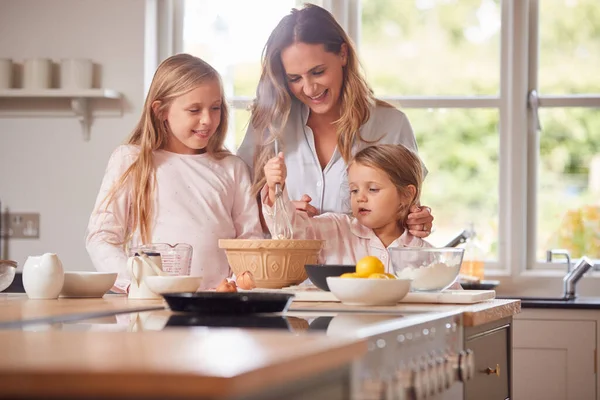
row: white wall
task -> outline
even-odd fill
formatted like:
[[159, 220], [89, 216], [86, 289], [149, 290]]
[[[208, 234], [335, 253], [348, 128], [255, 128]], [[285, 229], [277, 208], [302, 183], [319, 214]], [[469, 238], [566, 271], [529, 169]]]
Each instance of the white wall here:
[[89, 58], [101, 66], [101, 83], [103, 87], [121, 91], [128, 105], [122, 117], [95, 118], [91, 130], [91, 141], [83, 141], [78, 120], [74, 118], [14, 118], [0, 117], [0, 200], [14, 212], [40, 212], [40, 240], [13, 240], [9, 246], [9, 257], [17, 261], [21, 268], [27, 256], [56, 251], [67, 270], [88, 270], [93, 268], [85, 250], [84, 237], [87, 222], [111, 151], [124, 140], [136, 123], [143, 102], [144, 90], [144, 34], [145, 0], [54, 0], [50, 1], [30, 0], [0, 0], [0, 58], [13, 58], [17, 62], [30, 57], [47, 57], [55, 60], [72, 57]]

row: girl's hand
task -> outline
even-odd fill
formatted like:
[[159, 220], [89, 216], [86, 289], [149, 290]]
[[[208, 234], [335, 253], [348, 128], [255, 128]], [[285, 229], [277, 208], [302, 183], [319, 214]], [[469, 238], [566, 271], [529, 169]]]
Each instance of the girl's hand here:
[[268, 188], [268, 199], [270, 207], [274, 204], [275, 198], [275, 193], [276, 185], [280, 184], [283, 188], [287, 174], [287, 172], [284, 160], [283, 154], [281, 151], [276, 157], [272, 158], [268, 161], [264, 167], [264, 171], [266, 180], [266, 184]]
[[428, 237], [431, 233], [432, 225], [434, 218], [431, 213], [431, 209], [426, 206], [414, 206], [410, 208], [410, 212], [407, 217], [407, 225], [410, 233], [414, 236], [422, 238]]
[[304, 194], [300, 200], [298, 201], [294, 201], [292, 202], [297, 210], [306, 212], [307, 213], [309, 217], [313, 217], [317, 215], [318, 215], [318, 210], [313, 206], [309, 203], [313, 200], [312, 199], [308, 194]]

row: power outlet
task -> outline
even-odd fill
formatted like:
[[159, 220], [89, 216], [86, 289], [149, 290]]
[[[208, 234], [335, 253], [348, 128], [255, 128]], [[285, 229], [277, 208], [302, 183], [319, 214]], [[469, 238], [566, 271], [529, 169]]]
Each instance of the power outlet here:
[[4, 213], [2, 216], [2, 221], [4, 226], [3, 237], [13, 239], [38, 239], [40, 235], [40, 213]]

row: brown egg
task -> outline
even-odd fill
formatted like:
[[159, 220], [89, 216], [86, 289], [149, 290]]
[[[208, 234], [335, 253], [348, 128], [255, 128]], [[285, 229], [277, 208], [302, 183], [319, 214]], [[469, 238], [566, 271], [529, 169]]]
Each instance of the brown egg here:
[[237, 287], [235, 283], [236, 282], [228, 282], [226, 278], [216, 287], [216, 292], [228, 292], [230, 293], [237, 292]]
[[249, 271], [244, 271], [242, 274], [237, 277], [237, 286], [242, 289], [245, 290], [250, 290], [256, 288], [256, 285], [253, 274]]

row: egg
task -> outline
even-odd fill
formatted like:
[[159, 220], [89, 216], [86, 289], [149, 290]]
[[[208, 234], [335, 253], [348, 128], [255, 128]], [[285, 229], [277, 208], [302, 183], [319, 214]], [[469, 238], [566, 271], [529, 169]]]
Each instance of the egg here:
[[223, 279], [216, 289], [216, 292], [225, 292], [232, 293], [237, 292], [237, 287], [235, 282], [230, 282], [226, 279]]
[[242, 289], [245, 290], [250, 290], [256, 288], [256, 285], [253, 274], [249, 271], [245, 271], [237, 277], [237, 286]]

